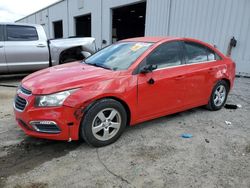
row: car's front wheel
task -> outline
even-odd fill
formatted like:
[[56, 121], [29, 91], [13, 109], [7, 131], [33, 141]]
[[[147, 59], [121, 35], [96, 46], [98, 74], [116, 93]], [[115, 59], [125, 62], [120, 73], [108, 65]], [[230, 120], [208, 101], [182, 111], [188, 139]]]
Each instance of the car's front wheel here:
[[108, 145], [116, 141], [121, 135], [123, 131], [126, 126], [127, 120], [127, 116], [126, 111], [121, 103], [115, 100], [111, 99], [104, 99], [94, 103], [87, 111], [84, 116], [83, 120], [81, 124], [80, 134], [85, 141], [92, 146], [99, 147]]
[[213, 111], [221, 109], [224, 105], [227, 99], [228, 94], [229, 90], [229, 88], [228, 83], [223, 80], [221, 80], [217, 82], [217, 83], [214, 87], [212, 91], [212, 93], [210, 97], [209, 103], [208, 103], [207, 107], [209, 110], [213, 110]]

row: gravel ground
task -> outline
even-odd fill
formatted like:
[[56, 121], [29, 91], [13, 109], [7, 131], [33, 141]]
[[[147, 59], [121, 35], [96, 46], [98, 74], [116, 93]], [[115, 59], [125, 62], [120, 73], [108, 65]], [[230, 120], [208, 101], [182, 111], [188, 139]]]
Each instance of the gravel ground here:
[[[241, 104], [243, 107], [235, 110], [223, 109], [217, 112], [210, 112], [203, 108], [198, 108], [143, 123], [134, 127], [128, 127], [120, 139], [112, 145], [102, 148], [93, 148], [82, 142], [59, 142], [36, 139], [25, 136], [15, 123], [12, 110], [12, 102], [15, 92], [15, 88], [0, 87], [0, 187], [34, 188], [55, 187], [151, 187], [223, 187], [227, 188], [234, 187], [250, 187], [250, 87], [250, 79], [237, 77], [235, 86], [228, 99], [228, 103]], [[194, 136], [188, 140], [179, 136], [184, 133], [189, 133]], [[230, 121], [232, 125], [227, 125], [224, 121]], [[15, 84], [13, 80], [8, 82]]]

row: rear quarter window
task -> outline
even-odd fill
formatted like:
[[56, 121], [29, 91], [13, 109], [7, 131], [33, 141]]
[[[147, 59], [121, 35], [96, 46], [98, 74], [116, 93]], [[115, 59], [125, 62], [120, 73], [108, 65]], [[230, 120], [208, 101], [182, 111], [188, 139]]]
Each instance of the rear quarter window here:
[[6, 29], [7, 31], [7, 41], [34, 41], [38, 40], [38, 35], [35, 27], [27, 26], [8, 25], [7, 25]]
[[200, 44], [199, 44], [192, 42], [185, 42], [186, 60], [187, 64], [197, 63], [202, 62], [213, 61], [221, 59], [219, 55], [212, 50], [207, 47]]

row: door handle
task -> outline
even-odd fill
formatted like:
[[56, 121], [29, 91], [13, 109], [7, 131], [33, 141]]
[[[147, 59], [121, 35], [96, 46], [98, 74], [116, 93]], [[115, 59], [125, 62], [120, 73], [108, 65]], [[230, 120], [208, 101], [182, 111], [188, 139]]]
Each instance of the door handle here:
[[46, 45], [42, 44], [38, 44], [37, 47], [42, 48], [46, 47]]
[[180, 80], [185, 78], [185, 76], [182, 75], [174, 77], [175, 80]]
[[151, 85], [155, 83], [155, 80], [152, 78], [150, 78], [147, 83]]

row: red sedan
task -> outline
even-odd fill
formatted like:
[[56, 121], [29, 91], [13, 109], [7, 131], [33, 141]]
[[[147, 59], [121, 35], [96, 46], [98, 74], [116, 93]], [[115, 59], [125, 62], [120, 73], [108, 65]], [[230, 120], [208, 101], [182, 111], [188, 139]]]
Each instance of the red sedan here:
[[88, 144], [96, 147], [108, 145], [116, 141], [120, 136], [127, 125], [132, 125], [149, 120], [204, 105], [211, 110], [218, 110], [222, 108], [226, 101], [228, 94], [234, 83], [235, 73], [235, 63], [209, 44], [194, 39], [167, 37], [144, 37], [124, 40], [109, 46], [96, 53], [83, 61], [53, 67], [33, 73], [25, 78], [18, 89], [14, 104], [15, 114], [17, 122], [27, 135], [48, 139], [63, 140], [77, 140], [82, 137]]

